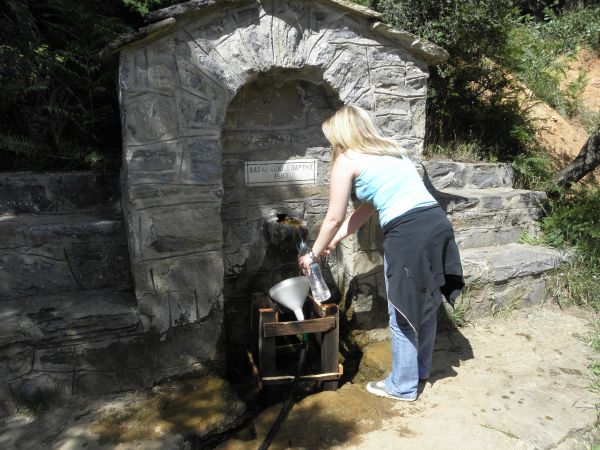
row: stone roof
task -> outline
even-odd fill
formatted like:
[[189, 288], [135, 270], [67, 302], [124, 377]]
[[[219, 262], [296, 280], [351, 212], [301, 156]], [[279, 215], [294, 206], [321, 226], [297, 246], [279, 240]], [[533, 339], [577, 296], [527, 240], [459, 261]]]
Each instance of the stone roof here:
[[[125, 47], [135, 43], [140, 43], [154, 39], [170, 32], [177, 24], [177, 19], [194, 14], [205, 14], [214, 10], [219, 7], [242, 5], [254, 2], [257, 0], [193, 0], [151, 12], [147, 16], [147, 20], [152, 23], [134, 32], [123, 35], [110, 43], [101, 51], [101, 58], [105, 60]], [[370, 22], [371, 30], [380, 34], [410, 52], [430, 66], [439, 64], [447, 60], [449, 56], [446, 50], [409, 32], [396, 29], [384, 23], [381, 14], [368, 8], [347, 0], [314, 0], [316, 1], [366, 19]]]

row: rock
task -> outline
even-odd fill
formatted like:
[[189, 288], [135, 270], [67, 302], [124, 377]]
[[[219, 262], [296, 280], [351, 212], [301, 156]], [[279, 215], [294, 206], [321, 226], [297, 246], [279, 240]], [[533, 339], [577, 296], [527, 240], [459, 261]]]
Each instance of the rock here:
[[116, 211], [119, 207], [117, 174], [98, 174], [90, 172], [47, 173], [17, 172], [15, 173], [0, 173], [0, 214], [66, 214], [94, 210]]
[[545, 247], [511, 243], [503, 246], [486, 247], [465, 249], [461, 250], [461, 257], [467, 288], [457, 302], [456, 307], [461, 309], [461, 313], [470, 318], [480, 317], [496, 313], [502, 310], [524, 307], [541, 303], [546, 299], [545, 282], [545, 277], [548, 272], [559, 267], [562, 263], [568, 259], [568, 255], [555, 249]]
[[494, 245], [501, 245], [516, 242], [524, 235], [534, 237], [537, 233], [536, 223], [542, 215], [542, 205], [546, 198], [545, 193], [502, 188], [480, 189], [448, 189], [443, 192], [433, 192], [434, 196], [449, 215], [450, 220], [455, 230], [456, 240], [460, 248], [488, 247]]
[[438, 190], [457, 189], [478, 189], [501, 188], [511, 188], [513, 183], [513, 172], [510, 164], [496, 163], [463, 163], [450, 161], [430, 160], [426, 160], [421, 163], [425, 172], [424, 181]]
[[547, 247], [513, 243], [502, 246], [467, 249], [461, 250], [461, 259], [465, 276], [466, 285], [481, 285], [491, 283], [504, 283], [512, 279], [517, 280], [521, 277], [534, 276], [557, 267], [566, 260], [566, 255], [555, 249]]
[[[75, 342], [92, 338], [99, 339], [104, 334], [133, 333], [142, 331], [141, 324], [135, 309], [135, 300], [130, 293], [109, 290], [83, 292], [77, 296], [69, 294], [26, 299], [22, 299], [13, 303], [18, 306], [19, 314], [17, 319], [27, 340], [38, 345], [59, 344], [64, 345], [66, 341]], [[6, 301], [2, 306], [7, 308]]]
[[455, 190], [447, 189], [444, 191], [433, 194], [447, 213], [454, 215], [458, 212], [469, 210], [496, 210], [518, 208], [540, 208], [543, 203], [546, 199], [545, 193], [541, 192], [520, 190], [509, 188], [495, 188], [485, 189], [461, 189]]
[[127, 246], [123, 221], [121, 217], [112, 213], [97, 212], [84, 214], [38, 215], [21, 214], [17, 216], [4, 218], [0, 223], [0, 250], [0, 298], [10, 298], [37, 295], [57, 294], [67, 291], [76, 291], [109, 287], [125, 288], [131, 285], [129, 254]]
[[372, 381], [378, 381], [384, 379], [387, 375], [391, 367], [391, 344], [390, 340], [385, 340], [379, 342], [371, 343], [361, 348], [363, 354], [362, 355], [358, 372], [353, 381], [355, 383], [364, 383]]
[[362, 348], [370, 344], [378, 342], [385, 341], [390, 339], [390, 331], [388, 326], [384, 328], [376, 328], [364, 330], [354, 330], [352, 333], [352, 339], [358, 346]]

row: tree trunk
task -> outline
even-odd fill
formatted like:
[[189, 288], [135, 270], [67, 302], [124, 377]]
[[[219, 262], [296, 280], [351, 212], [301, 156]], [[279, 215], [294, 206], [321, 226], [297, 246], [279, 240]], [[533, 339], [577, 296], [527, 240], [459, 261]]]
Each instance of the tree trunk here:
[[553, 2], [546, 0], [521, 0], [520, 2], [521, 10], [525, 13], [531, 14], [533, 16], [538, 20], [542, 20], [544, 17], [544, 11], [547, 7], [551, 6]]
[[560, 188], [568, 189], [572, 184], [577, 182], [600, 165], [600, 125], [588, 139], [575, 159], [556, 176], [555, 181]]

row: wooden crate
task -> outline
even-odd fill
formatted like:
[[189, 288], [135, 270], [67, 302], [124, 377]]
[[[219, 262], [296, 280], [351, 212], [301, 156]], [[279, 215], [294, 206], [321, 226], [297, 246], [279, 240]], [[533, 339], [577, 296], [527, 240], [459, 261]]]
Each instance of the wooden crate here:
[[309, 344], [312, 351], [320, 351], [320, 359], [317, 371], [300, 375], [300, 381], [309, 382], [316, 382], [324, 390], [336, 390], [338, 386], [338, 381], [343, 372], [342, 367], [338, 362], [339, 330], [339, 310], [337, 304], [320, 304], [309, 296], [307, 300], [310, 312], [306, 319], [302, 321], [281, 321], [278, 312], [269, 296], [261, 293], [253, 295], [251, 306], [251, 346], [247, 353], [251, 368], [260, 389], [267, 386], [293, 382], [296, 373], [282, 373], [281, 369], [277, 369], [277, 361], [281, 356], [298, 350], [299, 344], [286, 344], [278, 343], [278, 338], [306, 334], [310, 336]]

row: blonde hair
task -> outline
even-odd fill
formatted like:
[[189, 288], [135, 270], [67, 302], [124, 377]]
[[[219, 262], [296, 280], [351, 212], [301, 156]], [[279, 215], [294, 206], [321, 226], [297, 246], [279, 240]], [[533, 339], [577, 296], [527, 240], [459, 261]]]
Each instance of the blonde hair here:
[[376, 130], [374, 125], [369, 115], [366, 111], [359, 107], [351, 105], [346, 105], [341, 108], [332, 116], [325, 120], [322, 124], [322, 129], [324, 134], [332, 146], [333, 151], [332, 154], [331, 163], [333, 164], [338, 157], [349, 149], [351, 149], [362, 153], [376, 155], [386, 155], [398, 157], [404, 157], [400, 144], [394, 140], [382, 137]]

